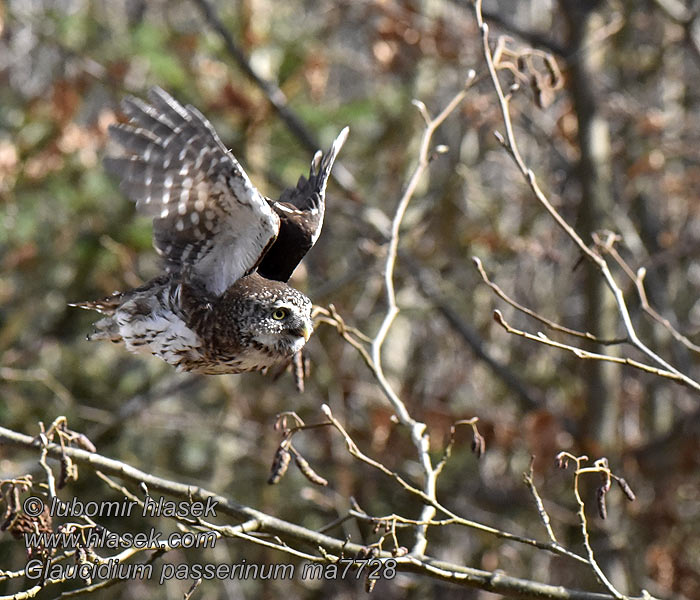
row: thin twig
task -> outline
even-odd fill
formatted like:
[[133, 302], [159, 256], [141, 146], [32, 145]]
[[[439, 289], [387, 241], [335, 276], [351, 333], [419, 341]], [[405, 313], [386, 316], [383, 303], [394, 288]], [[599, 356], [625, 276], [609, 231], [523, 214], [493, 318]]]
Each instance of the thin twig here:
[[622, 291], [616, 282], [605, 259], [597, 252], [589, 247], [554, 207], [539, 186], [535, 174], [526, 164], [519, 151], [510, 114], [509, 100], [504, 93], [497, 73], [489, 43], [489, 29], [482, 16], [481, 0], [474, 0], [474, 10], [478, 26], [481, 32], [483, 52], [497, 98], [505, 129], [505, 137], [499, 133], [495, 132], [497, 139], [512, 158], [538, 201], [583, 254], [589, 260], [597, 267], [613, 296], [630, 344], [664, 369], [675, 375], [673, 379], [700, 392], [700, 383], [682, 373], [653, 351], [640, 340], [631, 319]]
[[410, 484], [397, 473], [392, 471], [382, 464], [363, 453], [357, 446], [340, 422], [333, 416], [329, 407], [324, 404], [321, 408], [333, 425], [341, 434], [351, 455], [380, 471], [397, 482], [408, 492], [416, 496], [434, 509], [430, 514], [429, 518], [424, 518], [425, 510], [417, 522], [419, 527], [427, 528], [434, 521], [433, 517], [438, 510], [448, 516], [454, 524], [481, 531], [497, 537], [531, 546], [565, 556], [587, 564], [586, 559], [568, 550], [559, 544], [551, 542], [542, 542], [507, 532], [473, 521], [461, 517], [453, 512], [422, 490]]
[[449, 303], [435, 280], [435, 276], [427, 269], [422, 267], [416, 260], [405, 252], [399, 250], [399, 257], [415, 280], [418, 290], [425, 299], [433, 305], [455, 332], [471, 350], [477, 359], [481, 360], [517, 397], [524, 411], [528, 411], [539, 407], [542, 403], [534, 391], [529, 389], [508, 366], [494, 357], [475, 327], [464, 319], [464, 315]]
[[199, 586], [202, 582], [202, 578], [201, 577], [196, 580], [193, 583], [183, 597], [183, 600], [191, 600], [192, 597], [194, 593]]
[[[598, 466], [594, 468], [582, 468], [582, 463], [589, 459], [585, 456], [578, 457], [566, 452], [561, 452], [557, 458], [558, 460], [562, 457], [572, 460], [576, 463], [576, 467], [573, 484], [574, 494], [579, 508], [578, 513], [585, 548], [587, 552], [589, 564], [600, 580], [609, 592], [618, 600], [629, 600], [626, 596], [620, 593], [607, 578], [596, 561], [594, 552], [590, 542], [587, 519], [585, 512], [585, 504], [580, 494], [579, 485], [580, 476], [585, 473], [598, 473], [603, 472], [610, 476], [609, 469]], [[596, 461], [597, 466], [600, 461]]]
[[509, 325], [499, 310], [494, 310], [494, 320], [500, 325], [510, 334], [516, 335], [532, 341], [571, 352], [578, 358], [588, 360], [596, 360], [631, 366], [642, 371], [672, 380], [685, 385], [685, 380], [676, 373], [645, 364], [630, 358], [611, 356], [588, 351], [578, 347], [569, 345], [552, 340], [542, 333], [532, 334], [515, 328]]
[[[423, 489], [424, 493], [432, 502], [424, 506], [420, 521], [429, 522], [435, 515], [434, 503], [436, 496], [436, 475], [429, 455], [430, 443], [425, 424], [414, 420], [409, 413], [404, 403], [398, 396], [387, 379], [383, 369], [381, 353], [385, 339], [399, 311], [396, 299], [394, 283], [394, 271], [396, 262], [401, 224], [407, 208], [422, 176], [428, 167], [431, 155], [430, 148], [433, 135], [437, 129], [454, 110], [459, 106], [476, 76], [475, 71], [470, 71], [464, 86], [435, 118], [431, 118], [425, 105], [419, 101], [413, 101], [425, 121], [425, 127], [421, 138], [417, 164], [410, 178], [393, 216], [384, 272], [384, 280], [387, 309], [383, 320], [371, 344], [371, 356], [374, 374], [379, 384], [392, 406], [400, 422], [410, 430], [413, 443], [417, 450], [424, 476]], [[416, 538], [411, 553], [422, 556], [427, 546], [427, 526], [418, 526], [416, 532]]]
[[[163, 479], [135, 468], [129, 464], [76, 448], [68, 447], [63, 450], [60, 445], [49, 443], [47, 447], [49, 457], [60, 458], [64, 453], [76, 462], [138, 484], [144, 483], [152, 490], [158, 490], [189, 501], [211, 499], [217, 502], [216, 515], [227, 514], [245, 521], [259, 522], [259, 530], [293, 539], [316, 548], [323, 548], [326, 553], [354, 555], [363, 550], [364, 546], [324, 535], [274, 517], [240, 504], [201, 488]], [[396, 558], [398, 570], [426, 575], [441, 580], [511, 596], [563, 600], [609, 600], [610, 596], [544, 584], [436, 560], [427, 556], [409, 555]], [[0, 427], [0, 446], [8, 445], [36, 452], [34, 438]], [[18, 594], [12, 598], [32, 598], [44, 587], [39, 586]], [[138, 549], [130, 548], [114, 557], [123, 561], [137, 553]], [[556, 552], [554, 544], [532, 543], [530, 545]], [[566, 551], [558, 553], [587, 563], [585, 558]], [[393, 558], [391, 552], [381, 552], [378, 557], [384, 559]], [[515, 536], [504, 536], [515, 541], [524, 541]], [[278, 545], [276, 549], [287, 552], [288, 548]], [[455, 522], [463, 525], [465, 520], [459, 518]], [[242, 525], [237, 525], [241, 533], [245, 533]], [[485, 531], [489, 528], [479, 527]]]
[[651, 306], [649, 302], [644, 283], [647, 272], [644, 267], [640, 267], [635, 273], [629, 265], [622, 257], [617, 250], [615, 243], [618, 239], [617, 236], [610, 235], [603, 239], [599, 235], [594, 235], [594, 238], [605, 251], [612, 257], [634, 284], [641, 303], [642, 309], [653, 319], [669, 331], [673, 338], [684, 345], [693, 352], [700, 353], [700, 346], [694, 343], [676, 329], [668, 319], [664, 317]]
[[557, 544], [557, 540], [551, 524], [551, 520], [545, 508], [541, 497], [534, 482], [534, 456], [532, 456], [528, 471], [523, 474], [523, 480], [532, 494], [541, 520], [551, 541]]
[[608, 340], [599, 338], [589, 332], [583, 332], [571, 329], [552, 321], [519, 303], [507, 295], [498, 285], [491, 281], [486, 272], [481, 261], [478, 257], [474, 256], [472, 260], [483, 281], [493, 290], [495, 294], [519, 311], [546, 325], [550, 329], [576, 337], [584, 339], [603, 345], [617, 345], [627, 342], [627, 338], [608, 339]]

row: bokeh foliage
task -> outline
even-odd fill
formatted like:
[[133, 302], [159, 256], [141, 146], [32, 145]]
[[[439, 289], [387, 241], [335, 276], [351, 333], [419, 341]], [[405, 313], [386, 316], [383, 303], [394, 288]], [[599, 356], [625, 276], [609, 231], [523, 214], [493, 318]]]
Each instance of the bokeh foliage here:
[[[347, 510], [351, 495], [368, 513], [418, 515], [421, 506], [382, 476], [351, 460], [338, 437], [326, 429], [304, 434], [299, 448], [332, 485], [319, 491], [294, 471], [274, 487], [265, 483], [279, 436], [272, 428], [276, 413], [292, 409], [309, 422], [321, 420], [320, 405], [326, 401], [360, 446], [394, 470], [415, 475], [415, 452], [407, 433], [394, 425], [380, 390], [357, 353], [328, 326], [320, 326], [307, 348], [312, 370], [301, 395], [289, 374], [200, 377], [177, 373], [156, 359], [131, 355], [118, 346], [84, 341], [93, 316], [66, 305], [137, 285], [159, 271], [148, 221], [140, 217], [99, 165], [121, 96], [158, 85], [204, 112], [263, 192], [273, 197], [307, 170], [311, 154], [280, 120], [259, 88], [240, 71], [194, 2], [179, 0], [6, 0], [0, 11], [0, 424], [32, 435], [60, 414], [94, 441], [99, 451], [165, 477], [198, 484], [309, 528], [319, 528]], [[639, 500], [629, 506], [620, 492], [612, 495], [608, 521], [592, 520], [592, 532], [604, 566], [621, 588], [692, 599], [700, 596], [699, 398], [678, 385], [627, 369], [617, 369], [601, 400], [613, 404], [612, 435], [598, 435], [587, 424], [589, 381], [581, 360], [507, 335], [492, 322], [492, 310], [499, 307], [511, 322], [535, 332], [541, 327], [505, 306], [480, 281], [469, 257], [479, 255], [491, 276], [511, 295], [549, 318], [583, 330], [595, 330], [586, 310], [586, 278], [576, 250], [535, 202], [492, 133], [501, 124], [488, 82], [481, 81], [436, 136], [450, 151], [434, 160], [405, 218], [396, 280], [401, 311], [385, 347], [385, 368], [411, 413], [428, 424], [438, 457], [455, 419], [479, 415], [489, 450], [478, 465], [461, 437], [439, 484], [439, 495], [454, 510], [475, 520], [536, 537], [542, 533], [521, 475], [535, 454], [537, 479], [562, 539], [576, 549], [580, 543], [569, 477], [552, 469], [553, 456], [561, 449], [607, 456], [635, 488]], [[348, 323], [374, 335], [385, 310], [381, 276], [387, 226], [415, 158], [422, 120], [410, 100], [418, 97], [435, 114], [463, 83], [469, 68], [484, 72], [477, 29], [467, 3], [439, 0], [285, 2], [249, 0], [211, 3], [258, 73], [280, 85], [294, 111], [325, 147], [346, 123], [352, 130], [340, 160], [355, 178], [352, 194], [331, 183], [325, 232], [293, 279], [319, 305], [333, 304]], [[700, 290], [698, 209], [700, 161], [698, 26], [675, 21], [657, 2], [624, 0], [596, 8], [599, 51], [593, 78], [598, 113], [610, 131], [609, 204], [590, 226], [622, 233], [620, 250], [633, 267], [646, 266], [649, 300], [675, 325], [697, 342]], [[547, 108], [539, 108], [525, 85], [514, 95], [513, 108], [521, 149], [561, 213], [575, 226], [583, 221], [577, 101], [568, 70], [579, 56], [565, 51], [575, 36], [565, 3], [504, 1], [485, 3], [496, 19], [493, 30], [513, 35], [517, 45], [545, 39], [564, 72], [565, 85]], [[580, 566], [466, 530], [432, 528], [428, 551], [439, 559], [594, 590], [594, 578]], [[199, 597], [355, 597], [362, 583], [245, 582], [202, 584]], [[643, 317], [630, 282], [625, 289], [642, 334], [660, 353], [688, 373], [698, 373], [698, 357]], [[286, 562], [290, 559], [249, 544], [228, 542], [209, 553], [188, 552], [169, 561]], [[422, 579], [405, 576], [380, 586], [386, 598], [478, 597]], [[529, 393], [526, 400], [495, 375], [436, 306], [449, 305], [491, 357], [511, 372]], [[33, 457], [0, 449], [0, 477], [36, 470]], [[101, 592], [105, 598], [149, 598], [162, 592], [135, 581]], [[15, 541], [0, 535], [0, 569], [20, 569], [25, 557]], [[95, 476], [85, 471], [70, 492], [87, 499], [111, 496]], [[372, 529], [347, 521], [343, 532], [356, 541], [372, 541]], [[430, 275], [440, 294], [421, 292], [415, 272]], [[172, 581], [162, 597], [182, 596], [189, 583]]]

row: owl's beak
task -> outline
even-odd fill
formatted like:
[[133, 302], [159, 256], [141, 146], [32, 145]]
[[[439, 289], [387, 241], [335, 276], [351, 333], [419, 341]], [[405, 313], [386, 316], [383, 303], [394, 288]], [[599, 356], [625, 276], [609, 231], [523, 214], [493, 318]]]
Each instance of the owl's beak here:
[[303, 326], [302, 333], [305, 340], [307, 343], [313, 331], [311, 326], [306, 323]]
[[303, 336], [306, 343], [313, 332], [313, 328], [310, 324], [305, 322], [300, 327], [288, 330], [293, 336]]

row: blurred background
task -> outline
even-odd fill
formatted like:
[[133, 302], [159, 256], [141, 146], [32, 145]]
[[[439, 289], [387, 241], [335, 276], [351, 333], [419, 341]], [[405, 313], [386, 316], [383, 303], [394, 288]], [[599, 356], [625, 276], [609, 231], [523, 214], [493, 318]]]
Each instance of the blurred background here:
[[[198, 376], [178, 373], [156, 358], [132, 355], [119, 346], [84, 341], [96, 316], [66, 305], [139, 285], [159, 271], [148, 220], [139, 216], [101, 167], [108, 125], [119, 117], [118, 101], [127, 93], [143, 97], [153, 84], [203, 111], [262, 192], [273, 197], [307, 171], [315, 144], [325, 149], [345, 124], [351, 131], [339, 161], [347, 173], [329, 187], [324, 233], [291, 282], [322, 307], [332, 303], [348, 324], [374, 336], [386, 310], [382, 278], [388, 225], [417, 156], [423, 121], [411, 100], [420, 98], [434, 116], [462, 86], [471, 68], [480, 79], [434, 138], [450, 150], [434, 159], [405, 216], [396, 271], [397, 298], [401, 311], [385, 344], [383, 366], [414, 418], [427, 422], [436, 458], [440, 456], [454, 420], [478, 415], [488, 452], [478, 463], [462, 433], [438, 485], [438, 496], [449, 508], [473, 520], [538, 539], [546, 539], [521, 475], [535, 454], [535, 478], [562, 544], [583, 552], [569, 472], [554, 470], [554, 456], [561, 450], [608, 457], [613, 471], [625, 477], [638, 496], [629, 504], [617, 488], [608, 495], [608, 519], [602, 522], [591, 503], [591, 533], [601, 566], [621, 591], [639, 595], [641, 587], [666, 598], [700, 598], [700, 420], [697, 393], [648, 373], [589, 361], [505, 333], [491, 318], [497, 307], [513, 325], [535, 333], [544, 326], [500, 301], [476, 273], [470, 257], [480, 257], [487, 272], [509, 295], [553, 321], [610, 339], [624, 334], [611, 297], [600, 278], [536, 201], [492, 132], [503, 127], [482, 57], [481, 40], [469, 3], [446, 0], [285, 1], [263, 0], [6, 0], [0, 3], [0, 425], [31, 435], [60, 415], [94, 442], [99, 452], [160, 476], [208, 488], [271, 514], [316, 530], [348, 511], [352, 496], [368, 514], [418, 517], [422, 505], [384, 476], [350, 458], [337, 432], [319, 428], [296, 437], [295, 444], [331, 485], [316, 489], [295, 469], [274, 487], [265, 483], [280, 434], [272, 429], [276, 414], [293, 409], [309, 423], [323, 420], [320, 405], [327, 402], [364, 452], [420, 483], [420, 471], [408, 432], [392, 423], [389, 406], [359, 354], [328, 325], [320, 324], [306, 348], [311, 367], [304, 394], [297, 392], [292, 375]], [[700, 343], [700, 203], [700, 26], [691, 0], [533, 0], [484, 2], [493, 42], [507, 34], [503, 85], [515, 84], [511, 108], [521, 152], [554, 205], [588, 243], [593, 232], [608, 230], [621, 234], [617, 249], [633, 270], [645, 266], [649, 303], [691, 340]], [[461, 564], [578, 588], [602, 591], [589, 570], [575, 562], [462, 528], [431, 528], [428, 555]], [[196, 592], [198, 598], [350, 598], [362, 593], [362, 581], [205, 581]], [[698, 376], [698, 354], [644, 314], [631, 278], [614, 267], [640, 335], [657, 353], [691, 376]], [[294, 558], [230, 539], [207, 551], [174, 552], [168, 562], [294, 562]], [[375, 589], [387, 598], [486, 598], [487, 594], [402, 574]], [[211, 16], [215, 17], [259, 76], [278, 85], [313, 142], [305, 142], [273, 108], [263, 90], [242, 69]], [[192, 582], [127, 581], [98, 594], [105, 598], [182, 597]], [[39, 471], [34, 454], [0, 447], [0, 479]], [[87, 500], [118, 497], [84, 468], [64, 494]], [[24, 568], [22, 544], [0, 533], [0, 571]], [[370, 527], [349, 521], [328, 533], [365, 543], [377, 540]], [[173, 529], [172, 522], [104, 521], [113, 530]], [[539, 54], [534, 67], [520, 58], [532, 46], [552, 56], [562, 73], [555, 78]], [[645, 360], [627, 345], [604, 348], [604, 352]], [[0, 595], [25, 590], [22, 579], [0, 583]], [[548, 331], [553, 338], [601, 352], [601, 348]], [[590, 499], [601, 482], [595, 477], [583, 483]]]

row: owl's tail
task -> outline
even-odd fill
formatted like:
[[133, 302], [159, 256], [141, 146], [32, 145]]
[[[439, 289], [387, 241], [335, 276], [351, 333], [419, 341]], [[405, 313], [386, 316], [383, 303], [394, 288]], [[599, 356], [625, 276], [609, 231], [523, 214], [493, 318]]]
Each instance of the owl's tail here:
[[121, 301], [122, 294], [116, 294], [113, 296], [102, 300], [92, 301], [87, 301], [75, 303], [70, 303], [69, 306], [82, 308], [88, 310], [93, 310], [108, 315], [93, 324], [95, 328], [93, 332], [87, 335], [87, 340], [109, 340], [116, 343], [122, 341], [122, 337], [119, 331], [119, 327], [116, 320], [113, 316]]
[[124, 294], [116, 291], [113, 295], [103, 299], [91, 301], [85, 301], [73, 303], [69, 303], [68, 306], [82, 308], [88, 310], [94, 310], [103, 314], [109, 315], [113, 315], [122, 303], [124, 298]]

